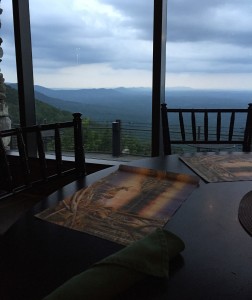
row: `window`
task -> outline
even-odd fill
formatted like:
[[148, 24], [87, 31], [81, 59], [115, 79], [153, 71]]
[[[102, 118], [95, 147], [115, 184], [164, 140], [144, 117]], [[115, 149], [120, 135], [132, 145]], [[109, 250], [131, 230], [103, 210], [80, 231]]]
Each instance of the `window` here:
[[[250, 0], [238, 1], [197, 1], [193, 0], [189, 1], [184, 0], [180, 1], [168, 0], [167, 19], [166, 76], [166, 101], [171, 109], [172, 107], [205, 108], [246, 108], [251, 101], [252, 97], [252, 89], [251, 85], [252, 79], [251, 67], [252, 61], [250, 38], [252, 33], [251, 13], [252, 9]], [[237, 120], [238, 124], [240, 128], [244, 127], [244, 122]], [[179, 124], [174, 124], [175, 127]]]
[[[121, 151], [125, 154], [149, 155], [151, 147], [151, 102], [153, 31], [153, 1], [123, 1], [103, 0], [83, 1], [75, 0], [71, 1], [55, 0], [52, 6], [49, 1], [41, 0], [30, 0], [30, 9], [34, 78], [36, 98], [53, 106], [62, 111], [74, 112], [79, 110], [86, 120], [84, 125], [89, 126], [89, 135], [90, 141], [86, 141], [88, 151], [95, 152], [103, 151], [112, 152], [112, 121], [120, 120], [121, 136]], [[43, 116], [38, 116], [37, 108], [37, 118], [41, 123]], [[46, 114], [43, 119], [48, 119], [50, 115]]]

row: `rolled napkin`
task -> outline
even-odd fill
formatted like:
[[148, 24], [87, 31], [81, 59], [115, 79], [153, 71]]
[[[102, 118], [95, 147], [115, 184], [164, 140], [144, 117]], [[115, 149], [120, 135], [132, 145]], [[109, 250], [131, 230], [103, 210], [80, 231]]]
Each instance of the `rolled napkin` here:
[[168, 231], [159, 228], [144, 238], [134, 243], [98, 262], [90, 268], [69, 280], [50, 294], [43, 300], [68, 300], [89, 299], [87, 300], [98, 299], [112, 299], [120, 294], [148, 275], [159, 277], [169, 277], [169, 261], [181, 252], [184, 248], [184, 243], [180, 238]]

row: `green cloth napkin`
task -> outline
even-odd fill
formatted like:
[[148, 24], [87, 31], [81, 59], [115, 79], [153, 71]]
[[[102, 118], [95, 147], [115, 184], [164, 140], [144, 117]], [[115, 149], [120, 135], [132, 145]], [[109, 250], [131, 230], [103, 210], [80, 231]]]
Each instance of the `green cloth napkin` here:
[[162, 229], [157, 229], [146, 237], [128, 246], [114, 254], [102, 260], [95, 264], [89, 269], [72, 278], [54, 291], [43, 300], [69, 300], [86, 299], [90, 300], [95, 299], [111, 299], [124, 291], [148, 275], [160, 277], [168, 277], [169, 273], [169, 261], [177, 255], [184, 249], [184, 243], [180, 238], [173, 234]]

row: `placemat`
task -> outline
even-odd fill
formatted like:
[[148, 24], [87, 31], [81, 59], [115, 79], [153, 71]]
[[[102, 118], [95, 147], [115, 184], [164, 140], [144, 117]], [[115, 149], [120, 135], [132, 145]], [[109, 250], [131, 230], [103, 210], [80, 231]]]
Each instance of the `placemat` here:
[[196, 173], [203, 178], [206, 182], [216, 182], [237, 181], [241, 181], [252, 180], [252, 153], [237, 152], [235, 153], [223, 153], [225, 154], [217, 153], [198, 153], [187, 155], [180, 156], [180, 159], [185, 163]]
[[78, 191], [55, 206], [35, 215], [44, 220], [110, 240], [125, 245], [127, 245], [142, 238], [154, 230], [159, 227], [163, 227], [190, 194], [198, 185], [199, 181], [198, 177], [184, 174], [180, 174], [143, 168], [120, 165], [116, 171], [87, 187]]
[[240, 222], [246, 231], [252, 236], [252, 191], [250, 191], [243, 197], [240, 203], [238, 211], [238, 217]]

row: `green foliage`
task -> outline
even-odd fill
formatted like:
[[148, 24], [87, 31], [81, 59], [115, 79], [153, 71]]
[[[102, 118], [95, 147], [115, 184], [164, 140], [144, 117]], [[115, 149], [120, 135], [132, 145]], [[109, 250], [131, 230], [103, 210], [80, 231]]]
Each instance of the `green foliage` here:
[[[37, 122], [38, 124], [47, 123], [51, 123], [68, 121], [73, 119], [73, 117], [71, 113], [70, 112], [58, 109], [50, 105], [38, 100], [35, 100], [35, 105]], [[10, 86], [6, 85], [6, 97], [7, 95], [6, 103], [8, 104], [9, 110], [9, 114], [13, 125], [14, 124], [20, 124], [19, 113], [19, 109], [18, 94], [16, 89], [10, 87]]]
[[85, 150], [88, 152], [92, 152], [111, 153], [112, 151], [112, 135], [111, 124], [108, 123], [104, 125], [101, 125], [95, 122], [93, 122], [88, 119], [84, 119], [83, 123], [84, 131], [84, 138]]
[[[84, 138], [85, 152], [112, 153], [112, 133], [111, 122], [101, 123], [94, 122], [87, 118], [83, 118]], [[61, 122], [72, 120], [73, 117], [71, 112], [58, 109], [50, 105], [36, 99], [35, 101], [37, 124]], [[122, 130], [121, 135], [121, 148], [123, 149], [127, 147], [130, 151], [130, 155], [150, 155], [150, 141], [142, 139], [133, 134], [124, 133]], [[7, 97], [6, 101], [9, 108], [9, 114], [13, 125], [16, 125], [20, 123], [19, 116], [19, 106], [17, 90], [6, 85], [6, 93]], [[66, 129], [61, 132], [62, 144], [62, 151], [73, 151], [74, 147], [73, 142], [74, 140], [72, 130]], [[52, 140], [49, 140], [46, 145], [48, 151], [53, 150], [54, 146]]]
[[123, 149], [128, 148], [130, 152], [131, 155], [140, 155], [149, 156], [151, 152], [151, 145], [150, 141], [147, 140], [143, 140], [138, 137], [136, 137], [132, 134], [123, 134], [121, 140], [122, 147]]
[[12, 122], [12, 124], [18, 124], [20, 123], [19, 114], [19, 108], [18, 95], [16, 90], [6, 85], [6, 102], [8, 105], [9, 111], [9, 115]]

